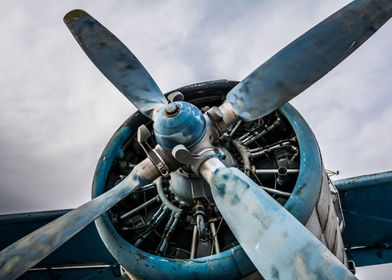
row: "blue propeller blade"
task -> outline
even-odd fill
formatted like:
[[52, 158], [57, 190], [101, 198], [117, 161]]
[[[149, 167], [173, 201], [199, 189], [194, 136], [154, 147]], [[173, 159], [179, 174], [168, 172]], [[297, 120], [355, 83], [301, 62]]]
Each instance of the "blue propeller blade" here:
[[[101, 195], [40, 228], [9, 246], [0, 252], [0, 279], [4, 280], [15, 279], [24, 273], [51, 253], [110, 208], [137, 188], [141, 186], [146, 179], [143, 175], [143, 171], [151, 161], [145, 160], [134, 168], [132, 172], [117, 185], [108, 191]], [[151, 181], [156, 178], [147, 178]], [[158, 171], [154, 175], [158, 177]]]
[[256, 267], [265, 279], [356, 279], [354, 275], [314, 236], [294, 217], [259, 186], [238, 169], [225, 167], [218, 159], [210, 159], [202, 168], [201, 174], [210, 184], [215, 203], [238, 241]]
[[65, 23], [81, 47], [96, 66], [139, 110], [142, 113], [151, 119], [154, 111], [158, 109], [168, 102], [157, 85], [147, 71], [133, 54], [122, 42], [90, 15], [82, 10], [72, 10], [64, 18]]
[[229, 92], [227, 96], [227, 102], [231, 104], [235, 112], [243, 119], [248, 121], [257, 119], [275, 110], [305, 90], [326, 74], [347, 57], [378, 30], [392, 15], [392, 0], [357, 0], [349, 4], [314, 27], [291, 43], [260, 66]]

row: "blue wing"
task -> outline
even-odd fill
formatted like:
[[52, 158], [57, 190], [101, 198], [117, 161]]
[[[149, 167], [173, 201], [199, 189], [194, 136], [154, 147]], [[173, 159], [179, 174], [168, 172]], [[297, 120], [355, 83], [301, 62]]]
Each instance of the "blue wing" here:
[[[21, 279], [85, 279], [89, 278], [94, 279], [120, 279], [120, 270], [117, 263], [108, 251], [101, 240], [94, 224], [95, 223], [91, 223], [79, 233], [22, 276]], [[63, 215], [70, 210], [58, 210], [52, 211], [2, 215], [0, 217], [0, 231], [1, 235], [0, 242], [0, 251], [9, 245], [49, 222]]]
[[348, 249], [348, 256], [355, 261], [357, 266], [363, 266], [390, 263], [392, 262], [392, 171], [374, 174], [335, 181], [334, 183], [339, 192], [341, 200], [346, 227], [343, 233], [343, 237], [345, 245]]

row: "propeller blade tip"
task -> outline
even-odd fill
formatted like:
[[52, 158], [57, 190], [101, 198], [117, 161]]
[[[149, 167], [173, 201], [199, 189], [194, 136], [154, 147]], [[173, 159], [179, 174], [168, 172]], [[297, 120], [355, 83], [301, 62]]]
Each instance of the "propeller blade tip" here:
[[83, 10], [79, 9], [75, 9], [73, 10], [72, 10], [65, 15], [63, 21], [64, 19], [64, 23], [68, 25], [69, 24], [83, 17], [88, 15], [88, 13]]

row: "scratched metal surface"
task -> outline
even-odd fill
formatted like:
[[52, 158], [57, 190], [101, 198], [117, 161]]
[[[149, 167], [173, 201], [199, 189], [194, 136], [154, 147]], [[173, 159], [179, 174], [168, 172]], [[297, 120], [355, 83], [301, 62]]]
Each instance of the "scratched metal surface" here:
[[87, 13], [81, 10], [73, 10], [64, 17], [64, 21], [79, 44], [91, 60], [97, 67], [120, 91], [127, 98], [144, 114], [151, 119], [154, 110], [167, 103], [166, 99], [155, 82], [143, 66], [128, 48], [108, 30]]
[[392, 0], [358, 0], [351, 3], [308, 31], [272, 57], [248, 76], [228, 94], [227, 100], [242, 119], [249, 120], [254, 120], [271, 112], [299, 94], [314, 83], [331, 70], [355, 50], [363, 43], [392, 16]]
[[316, 238], [296, 219], [290, 213], [246, 175], [236, 168], [227, 168], [215, 158], [208, 161], [216, 161], [215, 167], [208, 170], [208, 174], [214, 199], [225, 220], [245, 251], [264, 278], [269, 279], [356, 279], [344, 265]]

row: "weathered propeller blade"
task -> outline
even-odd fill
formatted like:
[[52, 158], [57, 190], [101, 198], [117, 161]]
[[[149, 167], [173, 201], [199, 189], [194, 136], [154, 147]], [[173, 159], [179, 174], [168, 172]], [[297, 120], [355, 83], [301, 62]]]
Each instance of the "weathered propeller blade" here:
[[228, 93], [227, 102], [231, 104], [235, 112], [243, 119], [248, 121], [257, 119], [275, 110], [305, 90], [326, 74], [347, 57], [363, 43], [385, 23], [392, 15], [392, 0], [357, 0], [349, 4], [314, 27], [298, 38], [261, 65]]
[[238, 169], [225, 167], [218, 159], [210, 159], [202, 166], [201, 175], [209, 182], [216, 205], [235, 236], [253, 263], [265, 279], [356, 279], [354, 275], [315, 237], [294, 217], [260, 187]]
[[82, 10], [73, 10], [64, 16], [65, 23], [79, 44], [91, 60], [97, 67], [143, 114], [152, 119], [154, 110], [167, 103], [167, 101], [157, 85], [147, 71], [133, 54], [122, 42], [90, 15]]
[[[15, 279], [39, 262], [59, 247], [115, 204], [128, 195], [147, 180], [153, 180], [156, 178], [145, 178], [143, 171], [147, 165], [153, 164], [147, 159], [135, 167], [132, 172], [117, 185], [108, 191], [94, 199], [71, 211], [57, 219], [40, 228], [23, 238], [12, 244], [0, 252], [0, 279], [4, 280]], [[158, 177], [158, 170], [154, 176]]]

